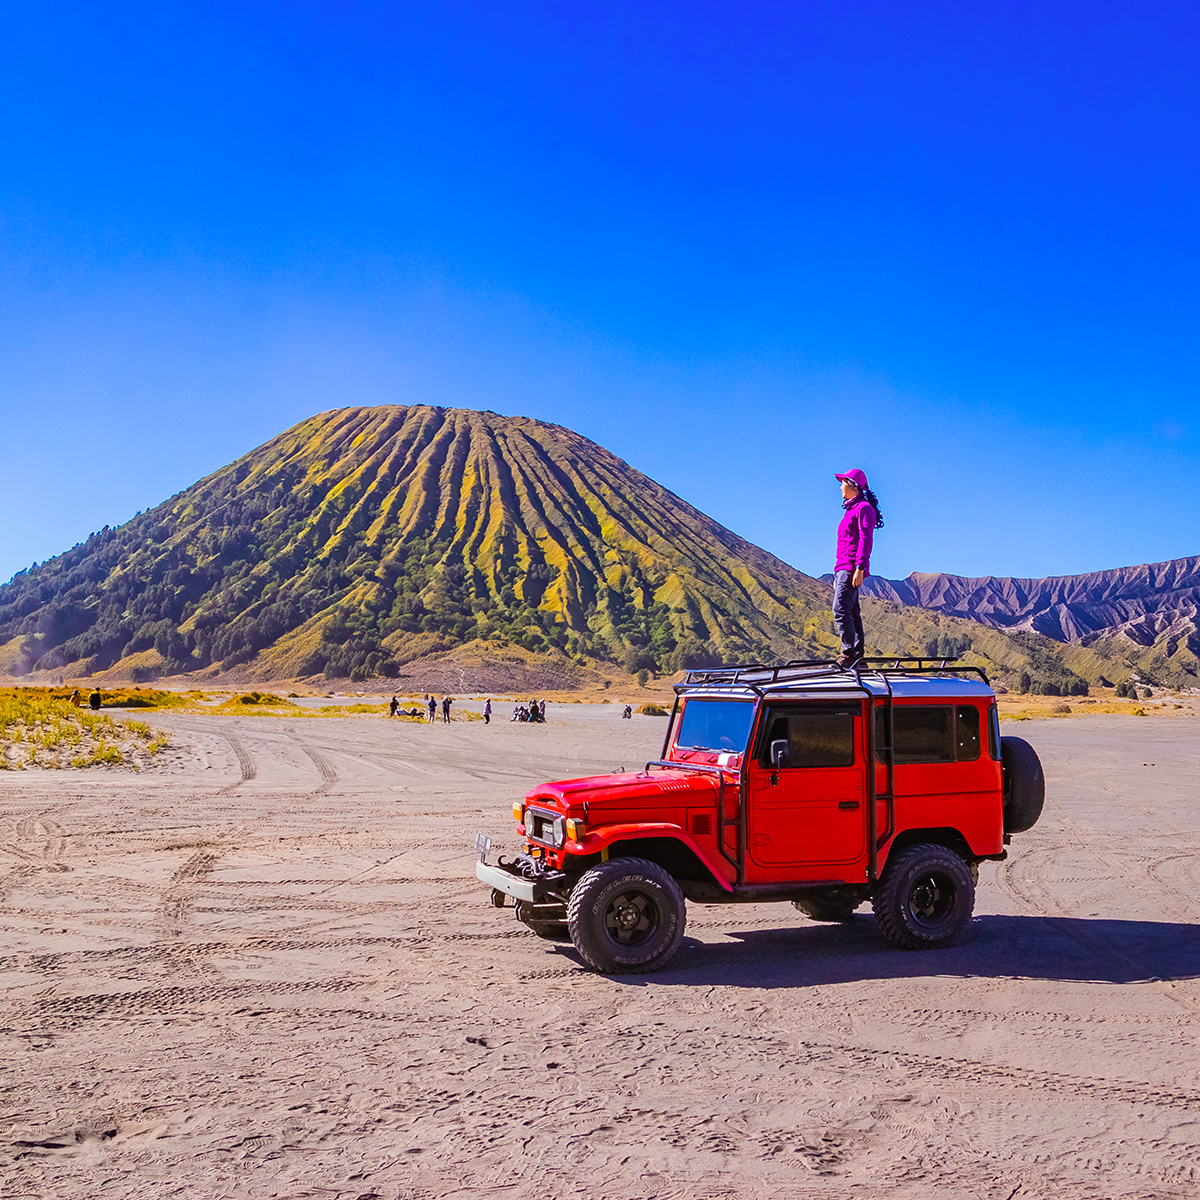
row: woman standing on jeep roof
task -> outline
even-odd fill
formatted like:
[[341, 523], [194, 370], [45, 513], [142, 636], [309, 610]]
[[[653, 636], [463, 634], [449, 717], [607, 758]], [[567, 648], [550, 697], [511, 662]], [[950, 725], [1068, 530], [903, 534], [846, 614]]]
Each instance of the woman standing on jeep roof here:
[[835, 477], [840, 481], [845, 513], [838, 527], [836, 560], [834, 578], [833, 617], [841, 640], [841, 653], [837, 660], [838, 667], [847, 668], [864, 656], [865, 646], [859, 595], [859, 590], [869, 570], [874, 529], [884, 524], [876, 496], [869, 488], [866, 475], [862, 470], [855, 469]]

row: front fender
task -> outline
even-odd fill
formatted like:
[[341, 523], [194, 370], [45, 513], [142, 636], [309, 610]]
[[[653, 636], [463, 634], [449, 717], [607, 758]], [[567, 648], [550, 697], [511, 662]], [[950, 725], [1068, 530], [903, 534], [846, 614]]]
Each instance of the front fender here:
[[569, 842], [565, 848], [564, 863], [569, 861], [571, 854], [588, 855], [602, 855], [617, 843], [635, 840], [654, 839], [669, 839], [680, 843], [690, 851], [723, 891], [732, 893], [733, 889], [706, 853], [680, 825], [664, 822], [630, 822], [632, 823], [608, 825], [588, 834], [579, 843]]

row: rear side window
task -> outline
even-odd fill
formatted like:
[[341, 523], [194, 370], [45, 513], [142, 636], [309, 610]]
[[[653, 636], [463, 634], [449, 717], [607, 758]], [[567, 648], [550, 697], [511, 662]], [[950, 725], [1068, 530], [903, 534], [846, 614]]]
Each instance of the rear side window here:
[[859, 710], [855, 707], [806, 704], [794, 706], [772, 706], [767, 712], [757, 756], [761, 766], [770, 767], [770, 746], [774, 740], [788, 740], [790, 763], [791, 768], [851, 766], [855, 758], [854, 736], [855, 719]]
[[980, 723], [978, 710], [973, 704], [955, 708], [956, 748], [957, 761], [976, 761], [980, 756]]
[[[978, 709], [974, 706], [896, 705], [893, 710], [896, 764], [939, 763], [978, 760], [980, 753], [980, 726]], [[887, 737], [885, 716], [883, 708], [876, 708], [876, 758], [884, 762]]]
[[989, 747], [990, 757], [996, 761], [1001, 761], [1001, 738], [998, 711], [998, 707], [994, 701], [989, 707], [988, 719], [989, 741]]
[[754, 701], [729, 701], [689, 699], [685, 704], [676, 743], [677, 748], [741, 753], [745, 750], [755, 709]]

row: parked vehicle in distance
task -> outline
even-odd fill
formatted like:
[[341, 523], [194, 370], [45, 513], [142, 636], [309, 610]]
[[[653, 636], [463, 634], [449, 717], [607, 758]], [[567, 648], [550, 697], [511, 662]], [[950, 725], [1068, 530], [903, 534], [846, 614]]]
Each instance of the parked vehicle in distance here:
[[660, 758], [641, 771], [545, 783], [512, 807], [525, 848], [510, 861], [486, 862], [491, 840], [479, 835], [477, 877], [490, 887], [497, 908], [513, 902], [518, 917], [542, 937], [571, 941], [588, 964], [604, 973], [645, 972], [663, 967], [678, 948], [686, 923], [686, 900], [705, 903], [787, 901], [816, 921], [845, 921], [869, 898], [883, 936], [899, 947], [915, 949], [947, 945], [971, 918], [980, 861], [1005, 859], [1011, 835], [1032, 828], [1042, 809], [1045, 781], [1036, 752], [1024, 739], [1001, 736], [994, 692], [980, 668], [953, 667], [952, 659], [865, 659], [849, 671], [823, 661], [692, 670], [678, 686]]

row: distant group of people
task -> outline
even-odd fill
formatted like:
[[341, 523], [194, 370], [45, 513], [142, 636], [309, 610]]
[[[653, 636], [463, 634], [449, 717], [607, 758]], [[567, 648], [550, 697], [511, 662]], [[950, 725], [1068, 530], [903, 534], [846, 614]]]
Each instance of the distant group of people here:
[[[439, 706], [436, 696], [424, 693], [422, 706], [404, 710], [394, 694], [389, 705], [389, 714], [393, 717], [400, 715], [411, 717], [427, 716], [428, 722], [432, 723], [436, 720]], [[440, 707], [443, 723], [451, 723], [451, 712], [454, 701], [453, 696], [447, 695], [441, 699]], [[483, 715], [485, 724], [490, 724], [492, 707], [490, 698], [485, 701]]]
[[[417, 708], [402, 708], [397, 696], [392, 696], [388, 709], [389, 716], [426, 716], [431, 723], [438, 719], [438, 698], [426, 692], [423, 703]], [[440, 706], [442, 710], [442, 725], [450, 725], [450, 710], [454, 704], [454, 696], [443, 696]], [[522, 720], [545, 721], [546, 701], [542, 701], [540, 709], [534, 709], [538, 716], [523, 716]], [[492, 702], [489, 697], [484, 703], [484, 725], [492, 725]], [[517, 719], [515, 714], [513, 720]]]
[[[88, 697], [88, 702], [89, 706], [93, 711], [97, 711], [101, 708], [102, 700], [100, 691], [97, 687]], [[82, 706], [83, 700], [80, 690], [75, 688], [70, 698], [70, 702], [74, 708], [78, 708]]]
[[531, 699], [527, 705], [518, 702], [514, 707], [511, 722], [538, 723], [545, 723], [545, 700]]

